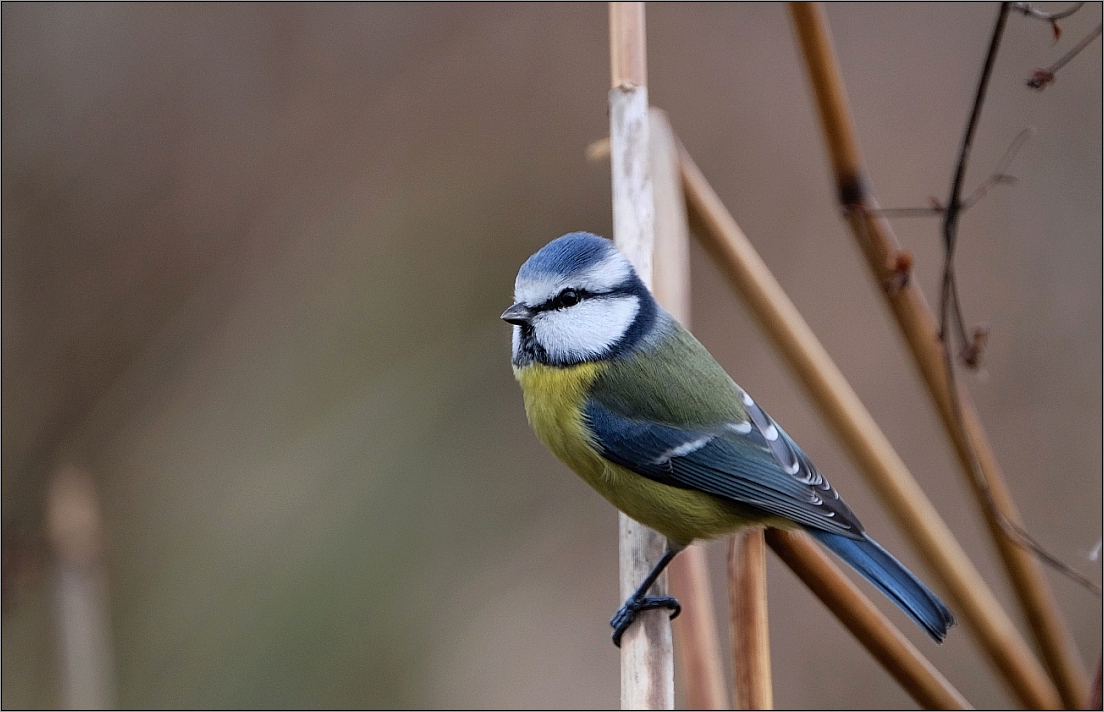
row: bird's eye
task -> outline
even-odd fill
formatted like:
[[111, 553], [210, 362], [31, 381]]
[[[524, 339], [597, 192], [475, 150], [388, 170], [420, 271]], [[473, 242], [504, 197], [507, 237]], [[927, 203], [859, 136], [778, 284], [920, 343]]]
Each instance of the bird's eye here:
[[574, 306], [580, 301], [580, 295], [574, 289], [565, 289], [555, 298], [554, 302], [556, 308], [562, 308]]

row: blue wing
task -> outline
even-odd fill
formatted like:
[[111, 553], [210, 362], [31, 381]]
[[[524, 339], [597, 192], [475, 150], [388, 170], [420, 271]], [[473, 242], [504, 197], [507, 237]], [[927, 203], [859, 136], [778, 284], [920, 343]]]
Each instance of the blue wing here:
[[637, 421], [621, 415], [597, 398], [588, 399], [585, 410], [588, 424], [604, 457], [645, 477], [671, 486], [698, 490], [760, 509], [767, 513], [786, 518], [806, 527], [860, 539], [864, 530], [856, 517], [804, 454], [776, 423], [749, 398], [743, 395], [746, 419], [723, 423], [714, 427], [679, 427], [659, 423]]
[[713, 427], [692, 427], [640, 421], [623, 416], [596, 396], [588, 400], [585, 409], [587, 422], [604, 457], [645, 477], [675, 487], [694, 489], [747, 505], [798, 523], [889, 597], [939, 643], [956, 620], [944, 603], [909, 571], [864, 532], [859, 521], [797, 445], [745, 394], [741, 393], [745, 417]]

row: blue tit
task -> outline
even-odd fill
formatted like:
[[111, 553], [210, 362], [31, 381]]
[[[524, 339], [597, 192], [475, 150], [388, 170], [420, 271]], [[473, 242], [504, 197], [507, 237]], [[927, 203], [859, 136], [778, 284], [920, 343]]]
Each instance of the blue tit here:
[[695, 539], [709, 539], [755, 525], [804, 530], [870, 581], [939, 643], [956, 621], [947, 607], [915, 576], [867, 534], [855, 515], [792, 439], [726, 373], [702, 345], [656, 302], [627, 259], [607, 239], [581, 232], [560, 236], [530, 257], [520, 269], [515, 282], [514, 303], [500, 317], [512, 325], [512, 361], [514, 373], [521, 386], [528, 420], [542, 443], [619, 510], [667, 537], [667, 552], [611, 620], [615, 645], [639, 611], [652, 608], [679, 610], [675, 598], [646, 596], [648, 590], [672, 558]]

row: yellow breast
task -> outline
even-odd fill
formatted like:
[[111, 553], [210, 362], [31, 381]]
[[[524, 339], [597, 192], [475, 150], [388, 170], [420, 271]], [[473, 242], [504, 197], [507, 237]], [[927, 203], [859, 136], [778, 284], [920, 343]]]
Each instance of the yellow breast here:
[[739, 505], [695, 490], [672, 487], [654, 481], [608, 461], [601, 456], [584, 421], [583, 408], [586, 396], [593, 381], [601, 372], [602, 364], [587, 363], [563, 368], [535, 364], [514, 368], [515, 376], [522, 387], [526, 411], [531, 426], [543, 443], [562, 461], [616, 507], [634, 519], [657, 530], [676, 543], [687, 544], [698, 538], [712, 538], [755, 523], [760, 519]]
[[589, 388], [600, 371], [601, 364], [585, 363], [575, 366], [561, 368], [535, 364], [514, 368], [514, 373], [522, 388], [527, 417], [535, 433], [552, 452], [593, 486], [601, 476], [605, 460], [598, 454], [583, 420], [583, 404]]

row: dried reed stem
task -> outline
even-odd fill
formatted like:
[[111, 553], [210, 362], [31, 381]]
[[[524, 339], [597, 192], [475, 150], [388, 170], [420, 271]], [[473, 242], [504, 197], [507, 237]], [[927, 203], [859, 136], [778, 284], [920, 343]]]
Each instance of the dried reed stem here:
[[114, 674], [106, 568], [103, 557], [104, 531], [97, 493], [91, 475], [71, 464], [59, 469], [50, 481], [46, 498], [46, 524], [48, 538], [53, 548], [57, 588], [57, 619], [63, 706], [67, 709], [109, 709], [114, 706]]
[[906, 534], [950, 592], [958, 610], [1028, 707], [1054, 707], [1060, 704], [1056, 690], [976, 569], [878, 426], [684, 149], [681, 163], [691, 225], [724, 274], [760, 322]]
[[[689, 709], [729, 709], [721, 660], [721, 650], [704, 549], [694, 544], [678, 555], [668, 568], [671, 593], [682, 602], [682, 613], [673, 627], [674, 640], [678, 654], [676, 667]], [[678, 146], [665, 113], [652, 107], [649, 112], [649, 136], [652, 182], [655, 205], [655, 241], [652, 291], [659, 303], [686, 327], [690, 326], [690, 287], [689, 232], [678, 164]]]
[[[642, 3], [610, 3], [611, 89], [609, 96], [611, 125], [610, 134], [614, 240], [645, 281], [651, 283], [654, 236], [654, 206], [649, 164], [648, 109], [645, 68], [644, 8]], [[641, 613], [623, 636], [621, 647], [621, 708], [626, 709], [672, 709], [674, 703], [673, 660], [669, 611], [652, 610]], [[620, 586], [622, 600], [631, 594], [662, 555], [666, 544], [661, 535], [621, 514], [619, 518]], [[665, 592], [666, 576], [662, 576], [651, 589], [657, 595]]]
[[644, 2], [609, 2], [611, 67], [611, 87], [615, 88], [625, 86], [647, 86], [646, 61], [645, 16]]
[[766, 587], [764, 533], [759, 528], [733, 534], [730, 538], [728, 556], [730, 615], [733, 646], [733, 679], [735, 708], [743, 710], [773, 710], [773, 691], [771, 673]]
[[722, 651], [717, 632], [717, 620], [711, 592], [705, 548], [695, 543], [678, 555], [669, 566], [671, 593], [682, 603], [682, 613], [672, 626], [677, 655], [676, 671], [685, 694], [684, 700], [687, 709], [723, 710], [730, 709], [722, 665]]
[[766, 541], [783, 562], [805, 583], [914, 699], [927, 709], [973, 709], [966, 700], [842, 572], [805, 533], [767, 529]]
[[[1020, 516], [968, 392], [957, 387], [958, 409], [954, 403], [936, 323], [921, 291], [910, 281], [907, 267], [902, 269], [901, 251], [887, 220], [877, 215], [878, 205], [870, 193], [840, 71], [822, 6], [792, 3], [791, 10], [811, 79], [837, 182], [841, 202], [847, 209], [852, 229], [908, 343], [995, 540], [1045, 662], [1066, 706], [1082, 704], [1087, 691], [1087, 676], [1068, 629], [1034, 555], [1008, 537], [996, 512], [986, 504], [987, 497], [1015, 525], [1022, 525]], [[1057, 706], [1053, 693], [1037, 677], [1030, 651], [1018, 639], [1011, 645], [1010, 621], [993, 619], [983, 608], [959, 599], [950, 581], [946, 583], [991, 657], [1028, 706]], [[984, 482], [970, 476], [976, 465]]]

